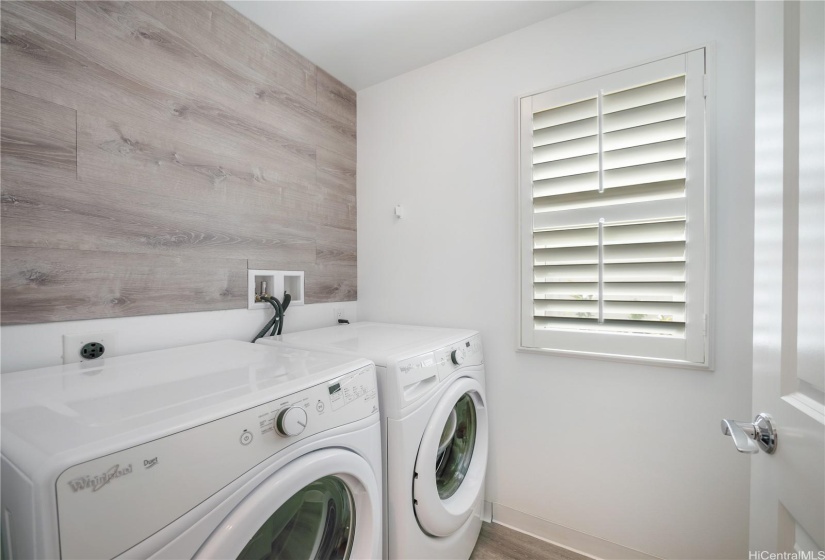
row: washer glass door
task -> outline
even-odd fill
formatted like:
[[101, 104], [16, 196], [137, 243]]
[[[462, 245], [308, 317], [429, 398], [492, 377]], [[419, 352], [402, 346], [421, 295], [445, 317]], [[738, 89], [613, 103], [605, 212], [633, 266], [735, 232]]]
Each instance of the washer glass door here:
[[267, 519], [240, 553], [237, 559], [250, 560], [263, 560], [285, 558], [315, 559], [319, 560], [346, 559], [350, 556], [355, 526], [355, 517], [352, 496], [345, 483], [335, 476], [326, 476], [304, 487], [290, 498]]
[[422, 436], [416, 460], [413, 481], [413, 505], [419, 525], [428, 534], [439, 537], [449, 536], [460, 528], [473, 513], [483, 493], [488, 449], [488, 432], [487, 415], [483, 386], [473, 377], [462, 377], [449, 384], [431, 413], [429, 422]]
[[477, 419], [475, 405], [469, 393], [465, 393], [455, 405], [450, 413], [442, 431], [436, 459], [436, 483], [439, 496], [442, 500], [451, 497], [459, 488], [467, 473], [471, 463], [475, 442], [477, 427]]

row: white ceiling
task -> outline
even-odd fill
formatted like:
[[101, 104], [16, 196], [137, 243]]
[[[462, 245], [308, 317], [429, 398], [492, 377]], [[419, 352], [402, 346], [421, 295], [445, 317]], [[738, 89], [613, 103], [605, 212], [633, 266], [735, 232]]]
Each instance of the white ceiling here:
[[330, 1], [282, 0], [268, 1], [226, 0], [229, 5], [356, 91], [360, 90], [587, 3], [583, 1], [551, 0], [538, 1], [488, 0], [481, 1], [461, 0], [425, 1], [421, 0], [378, 1], [348, 0]]

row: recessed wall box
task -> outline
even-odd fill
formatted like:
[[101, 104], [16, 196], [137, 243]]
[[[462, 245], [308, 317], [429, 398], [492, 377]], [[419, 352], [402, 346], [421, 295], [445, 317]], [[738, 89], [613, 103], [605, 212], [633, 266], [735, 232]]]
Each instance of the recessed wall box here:
[[304, 305], [304, 271], [248, 270], [248, 309], [271, 309], [270, 303], [258, 300], [262, 292], [274, 297], [283, 302], [284, 292], [289, 293], [291, 297], [290, 306]]

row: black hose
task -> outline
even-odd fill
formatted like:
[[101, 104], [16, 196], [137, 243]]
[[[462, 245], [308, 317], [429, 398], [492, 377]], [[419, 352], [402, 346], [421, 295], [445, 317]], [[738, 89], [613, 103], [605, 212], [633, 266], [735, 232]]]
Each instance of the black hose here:
[[272, 336], [279, 332], [279, 327], [282, 327], [283, 317], [283, 309], [278, 299], [273, 297], [262, 297], [261, 299], [272, 305], [275, 312], [273, 317], [267, 323], [263, 329], [254, 337], [252, 341], [253, 343], [260, 338], [267, 336], [267, 332], [272, 329], [270, 336]]
[[276, 321], [275, 317], [272, 318], [258, 334], [254, 337], [252, 341], [253, 343], [259, 339], [267, 335], [267, 331], [274, 325]]
[[281, 311], [281, 319], [277, 329], [277, 333], [279, 336], [282, 332], [284, 320], [283, 319], [285, 312], [289, 305], [291, 301], [291, 294], [284, 292], [284, 298]]
[[269, 336], [276, 336], [274, 335], [279, 334], [282, 327], [284, 311], [283, 307], [278, 299], [273, 297], [270, 302], [275, 308], [275, 321], [272, 326], [272, 330]]

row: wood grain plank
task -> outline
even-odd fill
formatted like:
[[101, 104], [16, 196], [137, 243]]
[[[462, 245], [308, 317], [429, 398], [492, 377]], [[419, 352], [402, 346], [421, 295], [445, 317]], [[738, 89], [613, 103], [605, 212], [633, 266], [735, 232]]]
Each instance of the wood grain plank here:
[[269, 76], [261, 77], [238, 71], [238, 67], [221, 64], [202, 51], [179, 33], [181, 28], [171, 29], [139, 8], [143, 3], [114, 4], [103, 2], [83, 3], [78, 12], [78, 41], [89, 47], [88, 56], [104, 61], [108, 68], [125, 77], [149, 85], [154, 89], [179, 96], [202, 99], [239, 115], [265, 128], [300, 140], [343, 150], [354, 150], [354, 126], [337, 121], [316, 110], [315, 103], [292, 93]]
[[212, 213], [219, 207], [226, 213], [246, 220], [255, 215], [260, 216], [262, 225], [277, 223], [294, 225], [311, 223], [342, 228], [355, 229], [355, 196], [337, 189], [316, 186], [314, 158], [295, 156], [290, 163], [281, 158], [267, 159], [267, 152], [248, 143], [244, 145], [225, 144], [218, 138], [200, 138], [190, 135], [184, 140], [155, 129], [148, 130], [126, 121], [115, 122], [81, 115], [79, 119], [79, 164], [78, 175], [85, 181], [106, 181], [129, 188], [130, 192], [139, 192], [179, 211], [191, 213], [201, 211]]
[[0, 105], [0, 128], [2, 163], [2, 171], [3, 175], [14, 170], [19, 172], [34, 171], [47, 172], [52, 176], [62, 179], [74, 179], [76, 175], [76, 112], [72, 109], [67, 108], [0, 87], [2, 98]]
[[319, 147], [316, 153], [317, 176], [319, 185], [320, 185], [333, 191], [347, 193], [355, 196], [356, 190], [356, 159], [342, 154]]
[[[3, 87], [74, 109], [87, 108], [93, 110], [102, 104], [114, 107], [127, 108], [151, 115], [152, 111], [167, 110], [163, 108], [166, 98], [137, 82], [131, 81], [115, 74], [88, 56], [80, 42], [52, 32], [33, 9], [14, 9], [23, 6], [37, 7], [40, 3], [22, 0], [1, 3], [0, 38], [2, 45], [2, 77]], [[146, 103], [152, 108], [147, 110]]]
[[247, 79], [265, 85], [281, 88], [310, 101], [315, 101], [316, 91], [315, 77], [316, 69], [315, 65], [223, 2], [211, 2], [204, 4], [195, 2], [162, 1], [135, 3], [135, 7], [172, 29], [196, 50], [207, 56], [215, 63], [240, 73]]
[[2, 325], [70, 320], [240, 308], [246, 305], [246, 262], [242, 260], [203, 258], [192, 259], [154, 255], [141, 255], [105, 252], [13, 247], [4, 247], [2, 274]]
[[332, 264], [353, 265], [357, 264], [357, 258], [355, 248], [351, 244], [345, 243], [323, 243], [316, 246], [316, 263], [321, 265], [328, 264]]
[[316, 257], [315, 262], [319, 264], [332, 264], [355, 265], [357, 260], [356, 254], [357, 238], [357, 231], [353, 230], [321, 226], [315, 228], [313, 237], [316, 243]]
[[20, 1], [11, 1], [3, 2], [0, 8], [3, 18], [16, 14], [24, 14], [30, 20], [37, 21], [42, 28], [47, 29], [50, 33], [62, 36], [69, 39], [76, 39], [76, 2], [72, 0], [64, 1], [43, 0], [38, 2]]
[[298, 228], [288, 229], [261, 214], [257, 219], [238, 220], [233, 215], [213, 211], [209, 214], [172, 212], [167, 205], [156, 203], [127, 189], [110, 194], [111, 184], [70, 181], [57, 181], [43, 175], [19, 174], [4, 170], [0, 201], [2, 210], [2, 242], [4, 246], [19, 246], [123, 252], [225, 258], [266, 258], [299, 263], [314, 262], [316, 253], [315, 241], [311, 233]]
[[77, 40], [84, 46], [86, 55], [93, 59], [105, 62], [108, 68], [125, 77], [148, 84], [159, 90], [166, 90], [213, 100], [239, 95], [251, 98], [252, 90], [251, 82], [233, 68], [215, 63], [182, 37], [177, 31], [139, 9], [138, 2], [82, 2], [77, 9]]
[[[5, 87], [91, 114], [118, 116], [124, 113], [162, 128], [174, 128], [177, 134], [188, 134], [190, 127], [204, 127], [192, 133], [204, 134], [217, 129], [229, 140], [248, 138], [275, 143], [297, 152], [313, 144], [315, 137], [324, 136], [330, 142], [339, 142], [344, 149], [354, 153], [354, 135], [324, 131], [310, 108], [295, 96], [286, 96], [289, 106], [281, 107], [264, 94], [264, 89], [256, 87], [250, 94], [242, 94], [249, 106], [245, 107], [241, 97], [222, 98], [225, 102], [218, 103], [200, 94], [210, 88], [188, 95], [171, 86], [167, 78], [158, 79], [151, 66], [147, 68], [148, 77], [136, 76], [129, 59], [112, 59], [110, 52], [118, 52], [114, 45], [104, 45], [98, 50], [80, 41], [69, 41], [51, 34], [24, 13], [10, 13], [2, 22], [2, 78]], [[160, 56], [144, 52], [134, 55], [137, 60], [153, 60]], [[177, 67], [173, 66], [172, 74], [177, 75]]]
[[[216, 3], [207, 5], [215, 8], [210, 22], [213, 32], [205, 35], [195, 26], [183, 24], [172, 27], [161, 17], [152, 14], [188, 21], [184, 12], [198, 4], [187, 2], [145, 2], [117, 4], [95, 2], [82, 5], [78, 13], [78, 40], [108, 55], [119, 73], [152, 85], [159, 90], [170, 89], [186, 96], [204, 98], [224, 107], [229, 106], [249, 119], [258, 119], [265, 127], [354, 156], [354, 116], [343, 120], [336, 118], [338, 114], [347, 115], [346, 110], [326, 112], [316, 109], [314, 89], [309, 97], [304, 90], [296, 94], [295, 80], [287, 79], [282, 70], [285, 65], [294, 70], [288, 74], [312, 76], [307, 88], [316, 88], [314, 65], [269, 35], [269, 40], [250, 41], [249, 33], [265, 33], [228, 7]], [[356, 93], [328, 76], [322, 91], [353, 99]], [[263, 63], [256, 63], [256, 56], [227, 56], [225, 52], [252, 53], [264, 46]], [[222, 49], [213, 45], [228, 37], [238, 39]], [[248, 48], [237, 49], [239, 43]]]
[[319, 68], [317, 72], [317, 107], [324, 115], [355, 127], [357, 119], [356, 113], [357, 97], [354, 91], [331, 75]]
[[[21, 2], [0, 2], [2, 47], [2, 222], [3, 322], [32, 322], [221, 308], [236, 296], [235, 288], [216, 292], [222, 270], [236, 281], [238, 263], [242, 263], [240, 297], [245, 296], [245, 266], [306, 270], [307, 302], [355, 300], [356, 296], [356, 93], [221, 2]], [[204, 304], [187, 299], [180, 286], [205, 285]]]
[[298, 184], [306, 186], [314, 181], [315, 165], [315, 151], [308, 147], [291, 149], [269, 144], [256, 144], [252, 138], [238, 144], [233, 140], [225, 141], [218, 131], [209, 136], [167, 134], [165, 130], [146, 126], [125, 114], [116, 120], [96, 117], [81, 113], [78, 117], [78, 177], [90, 180], [113, 176], [114, 172], [120, 181], [129, 184], [150, 179], [170, 185], [189, 184], [195, 187], [218, 188], [232, 180], [253, 185], [265, 185], [269, 180], [275, 187]]
[[[342, 301], [357, 301], [357, 265], [353, 264], [312, 264], [300, 265], [288, 270], [303, 270], [305, 274], [305, 303], [309, 304]], [[277, 260], [263, 259], [249, 259], [248, 264], [249, 269], [277, 270], [284, 269], [285, 263]]]
[[[273, 119], [282, 127], [289, 125], [291, 121], [297, 118], [303, 127], [302, 138], [314, 145], [338, 152], [353, 159], [356, 155], [356, 133], [355, 126], [326, 115], [315, 106], [311, 106], [304, 103], [280, 89], [271, 87], [259, 87], [255, 92], [257, 103], [256, 107], [266, 115], [272, 115]], [[289, 130], [295, 129], [294, 123]]]
[[305, 277], [306, 303], [318, 303], [342, 301], [357, 301], [357, 267], [353, 265], [336, 265], [316, 264]]
[[477, 542], [469, 560], [521, 560], [525, 559], [540, 560], [591, 560], [590, 558], [496, 523], [488, 523], [484, 522]]
[[317, 72], [317, 101], [318, 117], [321, 133], [316, 143], [319, 147], [339, 154], [353, 162], [353, 169], [356, 158], [356, 151], [350, 148], [356, 146], [357, 100], [357, 93], [326, 72], [319, 68]]

